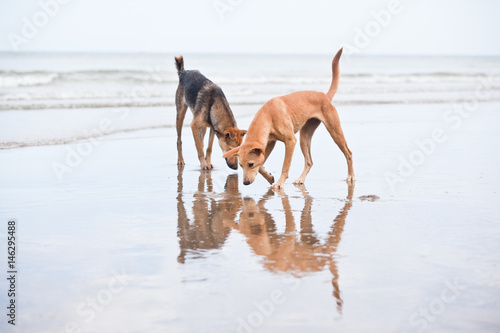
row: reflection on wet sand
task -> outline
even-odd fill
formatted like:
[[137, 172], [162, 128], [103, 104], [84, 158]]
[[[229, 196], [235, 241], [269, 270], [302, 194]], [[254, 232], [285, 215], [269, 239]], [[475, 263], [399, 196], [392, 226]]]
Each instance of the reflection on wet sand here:
[[181, 170], [178, 177], [179, 182], [178, 195], [178, 232], [181, 251], [178, 262], [184, 262], [187, 252], [199, 253], [200, 250], [219, 248], [223, 245], [231, 229], [236, 230], [246, 236], [247, 242], [255, 254], [265, 257], [264, 266], [271, 272], [287, 272], [301, 277], [305, 273], [324, 271], [327, 266], [332, 274], [333, 295], [336, 301], [338, 312], [342, 312], [342, 300], [338, 283], [339, 275], [337, 263], [335, 256], [352, 202], [354, 185], [348, 185], [348, 192], [344, 205], [332, 222], [331, 226], [325, 237], [318, 237], [314, 229], [311, 213], [313, 200], [304, 187], [298, 187], [304, 199], [304, 206], [301, 213], [300, 226], [297, 228], [288, 196], [283, 192], [277, 192], [281, 199], [285, 220], [285, 232], [278, 232], [275, 220], [283, 220], [269, 213], [265, 206], [266, 201], [275, 196], [274, 192], [270, 190], [257, 201], [252, 198], [242, 198], [238, 188], [238, 179], [236, 174], [228, 176], [224, 193], [213, 193], [212, 179], [209, 172], [201, 172], [197, 191], [193, 197], [193, 221], [188, 220], [183, 199], [182, 174]]
[[192, 210], [193, 216], [192, 220], [189, 219], [185, 207], [183, 187], [183, 171], [180, 167], [178, 175], [177, 209], [178, 213], [178, 234], [181, 251], [178, 257], [179, 262], [184, 263], [186, 259], [186, 254], [190, 251], [193, 256], [203, 256], [203, 250], [218, 249], [223, 245], [231, 229], [226, 224], [227, 220], [234, 221], [241, 206], [241, 197], [238, 191], [238, 178], [236, 174], [227, 176], [225, 191], [217, 196], [213, 191], [213, 184], [210, 172], [201, 172], [199, 178], [198, 185], [198, 189], [189, 201], [193, 206]]

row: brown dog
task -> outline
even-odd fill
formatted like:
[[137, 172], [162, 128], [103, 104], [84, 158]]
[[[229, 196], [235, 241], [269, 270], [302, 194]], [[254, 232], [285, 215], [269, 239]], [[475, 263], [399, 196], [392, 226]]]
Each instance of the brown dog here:
[[[236, 122], [222, 89], [196, 70], [184, 70], [184, 65], [183, 56], [175, 57], [176, 66], [179, 78], [179, 84], [176, 93], [176, 99], [177, 117], [176, 121], [177, 135], [178, 165], [182, 166], [185, 164], [183, 159], [182, 150], [181, 132], [186, 112], [188, 107], [193, 111], [193, 118], [191, 126], [200, 163], [203, 170], [214, 169], [211, 160], [212, 147], [215, 135], [217, 136], [220, 147], [224, 153], [240, 145], [246, 132], [237, 128]], [[237, 169], [238, 165], [237, 157], [227, 157], [226, 162], [229, 167], [233, 169]], [[210, 128], [209, 141], [205, 157], [203, 150], [203, 141], [207, 128]]]
[[293, 183], [303, 184], [307, 175], [313, 164], [310, 150], [311, 138], [319, 124], [323, 122], [334, 141], [345, 155], [348, 166], [348, 173], [347, 182], [351, 183], [355, 180], [352, 163], [352, 154], [348, 147], [341, 128], [337, 111], [331, 102], [338, 88], [339, 80], [339, 62], [342, 52], [341, 48], [335, 56], [332, 63], [332, 81], [329, 91], [325, 93], [310, 91], [295, 92], [284, 96], [274, 98], [264, 104], [255, 116], [249, 128], [245, 139], [241, 146], [233, 149], [222, 156], [226, 158], [239, 156], [239, 163], [243, 169], [244, 174], [243, 183], [247, 185], [251, 184], [260, 170], [262, 174], [262, 166], [272, 151], [277, 140], [284, 142], [285, 146], [285, 157], [281, 176], [277, 183], [272, 186], [276, 189], [282, 188], [288, 176], [294, 149], [297, 140], [295, 135], [300, 129], [300, 146], [305, 159], [305, 166], [301, 176]]

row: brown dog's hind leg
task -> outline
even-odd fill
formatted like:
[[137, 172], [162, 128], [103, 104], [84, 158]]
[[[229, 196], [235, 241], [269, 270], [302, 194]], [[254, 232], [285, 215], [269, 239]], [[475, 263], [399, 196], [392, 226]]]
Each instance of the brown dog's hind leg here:
[[294, 181], [294, 184], [299, 185], [303, 184], [307, 175], [309, 172], [313, 164], [311, 153], [311, 140], [314, 133], [317, 128], [321, 122], [320, 120], [313, 118], [307, 121], [305, 125], [301, 128], [300, 133], [300, 144], [301, 150], [304, 156], [304, 160], [305, 164], [304, 169], [302, 173], [298, 179]]
[[332, 105], [328, 103], [323, 109], [324, 123], [327, 129], [334, 141], [338, 146], [343, 153], [345, 155], [348, 167], [348, 176], [346, 180], [347, 182], [351, 183], [355, 181], [354, 171], [353, 170], [352, 153], [349, 149], [346, 142], [340, 123], [340, 119], [336, 110]]

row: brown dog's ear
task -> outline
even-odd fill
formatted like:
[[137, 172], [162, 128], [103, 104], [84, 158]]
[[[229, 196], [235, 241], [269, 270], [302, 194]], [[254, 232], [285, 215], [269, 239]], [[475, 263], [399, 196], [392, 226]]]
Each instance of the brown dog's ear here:
[[253, 148], [249, 151], [254, 154], [259, 155], [263, 153], [263, 150], [260, 148]]
[[247, 132], [247, 130], [240, 130], [239, 132], [242, 138]]
[[231, 157], [236, 155], [237, 156], [239, 152], [240, 147], [236, 147], [238, 148], [235, 148], [229, 151], [222, 155], [224, 156], [221, 157], [226, 158]]

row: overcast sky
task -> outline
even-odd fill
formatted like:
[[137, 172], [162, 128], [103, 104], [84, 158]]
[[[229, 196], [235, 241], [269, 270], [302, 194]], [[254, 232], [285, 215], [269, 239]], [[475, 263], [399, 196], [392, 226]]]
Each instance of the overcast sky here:
[[500, 0], [342, 0], [176, 0], [0, 0], [0, 51], [138, 52], [201, 53], [326, 53], [330, 54], [342, 46], [349, 48], [352, 53], [370, 54], [447, 55], [500, 55]]

